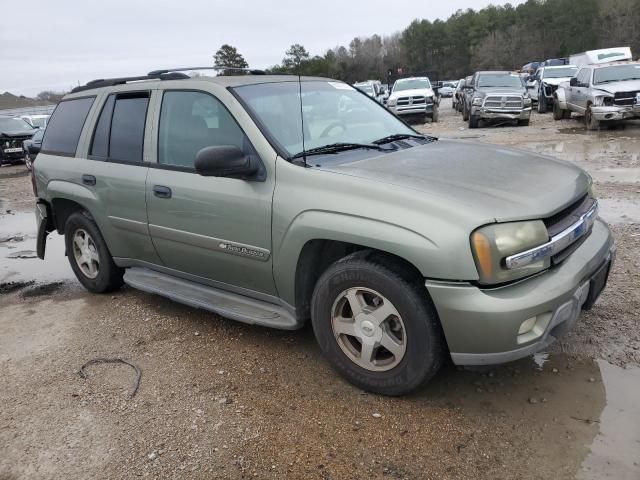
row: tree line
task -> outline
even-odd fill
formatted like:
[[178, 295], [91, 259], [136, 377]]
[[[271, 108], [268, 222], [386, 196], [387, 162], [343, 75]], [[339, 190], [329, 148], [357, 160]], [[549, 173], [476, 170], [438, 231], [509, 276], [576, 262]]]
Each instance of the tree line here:
[[[640, 53], [640, 0], [529, 0], [519, 5], [490, 6], [477, 11], [471, 9], [458, 11], [445, 20], [415, 20], [402, 31], [386, 36], [355, 37], [347, 46], [338, 46], [329, 49], [322, 55], [311, 55], [302, 45], [294, 44], [287, 50], [281, 63], [268, 69], [271, 73], [288, 73], [324, 76], [340, 79], [350, 83], [368, 79], [386, 79], [389, 69], [395, 75], [399, 73], [429, 72], [440, 80], [461, 78], [477, 70], [487, 69], [516, 70], [528, 62], [568, 56], [573, 53], [607, 47], [630, 46], [635, 56]], [[215, 55], [217, 65], [248, 67], [247, 63], [234, 47], [225, 44]], [[235, 63], [221, 63], [232, 58]]]

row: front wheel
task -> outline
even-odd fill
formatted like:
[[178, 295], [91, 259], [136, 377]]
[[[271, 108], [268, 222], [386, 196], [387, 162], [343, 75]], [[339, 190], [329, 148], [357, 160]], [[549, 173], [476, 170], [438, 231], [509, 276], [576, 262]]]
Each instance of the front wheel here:
[[336, 370], [349, 381], [362, 389], [386, 395], [402, 395], [418, 389], [432, 378], [442, 364], [444, 344], [437, 314], [420, 279], [413, 280], [401, 271], [403, 267], [370, 251], [362, 251], [351, 255], [333, 264], [319, 279], [312, 296], [312, 322], [315, 335], [322, 351]]
[[105, 293], [119, 289], [123, 283], [123, 270], [116, 266], [104, 240], [95, 222], [85, 212], [76, 212], [69, 217], [65, 225], [65, 245], [70, 265], [80, 283], [88, 290], [94, 293]]
[[538, 113], [539, 113], [543, 114], [547, 112], [547, 100], [545, 96], [546, 95], [540, 94], [538, 103], [537, 108]]
[[469, 128], [472, 129], [478, 128], [479, 124], [479, 116], [475, 115], [470, 115], [469, 118]]
[[530, 122], [530, 119], [521, 119], [523, 120], [518, 120], [518, 126], [529, 126]]
[[433, 110], [431, 116], [432, 123], [437, 123], [439, 118], [439, 107], [436, 105], [434, 105]]
[[591, 108], [591, 106], [588, 106], [586, 111], [585, 114], [585, 122], [587, 130], [598, 130], [600, 127], [600, 121], [595, 118], [594, 117]]

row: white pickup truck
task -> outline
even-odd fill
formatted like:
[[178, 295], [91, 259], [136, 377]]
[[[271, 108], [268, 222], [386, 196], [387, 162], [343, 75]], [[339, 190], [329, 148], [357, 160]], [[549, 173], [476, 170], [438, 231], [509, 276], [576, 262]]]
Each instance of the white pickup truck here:
[[404, 117], [414, 117], [431, 118], [432, 122], [438, 122], [438, 99], [434, 90], [428, 77], [411, 77], [397, 80], [394, 84], [390, 95], [387, 101], [387, 106], [394, 114]]

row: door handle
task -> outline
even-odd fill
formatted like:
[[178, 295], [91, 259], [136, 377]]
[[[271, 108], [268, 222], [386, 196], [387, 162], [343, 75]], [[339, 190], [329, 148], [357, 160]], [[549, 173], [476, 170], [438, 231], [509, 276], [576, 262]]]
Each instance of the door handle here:
[[159, 185], [154, 185], [153, 187], [153, 191], [155, 196], [161, 198], [171, 198], [172, 194], [172, 192], [170, 188], [165, 186]]
[[84, 174], [82, 176], [82, 182], [84, 185], [95, 186], [96, 184], [96, 177], [92, 175]]

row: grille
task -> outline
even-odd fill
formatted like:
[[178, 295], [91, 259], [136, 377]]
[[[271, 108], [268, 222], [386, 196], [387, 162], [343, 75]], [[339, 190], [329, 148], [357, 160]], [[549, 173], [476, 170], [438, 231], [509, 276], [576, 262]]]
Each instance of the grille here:
[[0, 139], [0, 148], [15, 148], [22, 147], [23, 141], [31, 138], [31, 136], [19, 136], [21, 137], [4, 138]]
[[[543, 220], [551, 238], [568, 228], [579, 220], [582, 215], [589, 211], [595, 202], [595, 200], [587, 194], [586, 194], [564, 209], [552, 216]], [[566, 258], [582, 244], [591, 233], [589, 232], [562, 251], [551, 258], [554, 264], [562, 261]]]
[[519, 109], [523, 108], [523, 102], [522, 97], [518, 96], [487, 96], [485, 99], [484, 106], [487, 108], [508, 110]]
[[636, 91], [626, 92], [616, 92], [614, 95], [614, 104], [622, 106], [631, 106], [636, 104], [637, 95], [640, 93], [640, 90]]
[[397, 105], [401, 106], [418, 105], [424, 105], [426, 102], [426, 98], [423, 96], [413, 96], [409, 97], [400, 97], [397, 102]]

